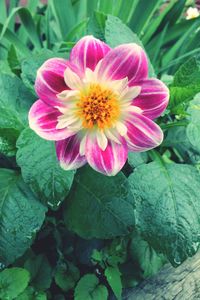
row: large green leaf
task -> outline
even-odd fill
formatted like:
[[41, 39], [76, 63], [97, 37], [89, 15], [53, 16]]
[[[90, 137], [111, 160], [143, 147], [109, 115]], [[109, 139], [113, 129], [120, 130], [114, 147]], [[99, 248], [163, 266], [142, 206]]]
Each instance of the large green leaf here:
[[114, 177], [107, 177], [94, 171], [90, 167], [87, 167], [80, 169], [75, 177], [75, 183], [70, 194], [68, 201], [66, 202], [65, 215], [65, 220], [69, 229], [74, 231], [81, 236], [85, 238], [91, 238], [95, 237], [100, 238], [111, 238], [129, 233], [134, 225], [134, 202], [126, 177], [121, 173]]
[[11, 300], [15, 298], [21, 293], [25, 290], [29, 282], [30, 277], [28, 271], [24, 269], [20, 268], [9, 268], [11, 269], [6, 269], [0, 273], [0, 299]]
[[156, 249], [166, 255], [173, 265], [178, 265], [184, 261], [187, 257], [195, 254], [198, 248], [200, 241], [200, 203], [199, 199], [200, 187], [200, 176], [198, 172], [193, 166], [171, 163], [166, 164], [161, 159], [160, 161], [154, 162], [144, 165], [139, 166], [133, 174], [129, 178], [130, 183], [135, 197], [136, 205], [136, 211], [137, 225], [144, 238]]
[[29, 188], [25, 184], [20, 176], [16, 172], [5, 169], [0, 169], [0, 259], [2, 263], [6, 265], [12, 263], [17, 258], [22, 255], [31, 244], [36, 232], [40, 229], [44, 219], [46, 209], [35, 197]]
[[108, 293], [107, 289], [104, 285], [100, 284], [98, 279], [95, 275], [91, 274], [87, 274], [83, 276], [78, 283], [75, 289], [75, 300], [81, 300], [85, 299], [90, 300], [107, 300], [108, 298]]
[[29, 185], [32, 190], [38, 197], [42, 201], [47, 204], [48, 203], [51, 207], [56, 208], [65, 198], [70, 190], [74, 175], [74, 171], [64, 171], [60, 166], [57, 159], [56, 155], [55, 146], [53, 142], [43, 140], [32, 131], [31, 129], [27, 128], [21, 134], [17, 142], [18, 151], [17, 152], [17, 162], [21, 168], [23, 177], [25, 182]]

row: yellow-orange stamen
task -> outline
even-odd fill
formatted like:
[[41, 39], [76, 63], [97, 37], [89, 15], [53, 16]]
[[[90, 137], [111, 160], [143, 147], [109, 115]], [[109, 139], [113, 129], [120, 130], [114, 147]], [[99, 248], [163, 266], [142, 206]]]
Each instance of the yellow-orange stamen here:
[[77, 104], [78, 109], [77, 112], [78, 116], [82, 119], [83, 123], [83, 127], [92, 129], [94, 127], [98, 127], [99, 129], [103, 129], [111, 127], [116, 121], [119, 117], [120, 113], [120, 108], [119, 101], [117, 96], [111, 89], [104, 87], [99, 84], [90, 84], [90, 86], [86, 89], [80, 93], [80, 98]]

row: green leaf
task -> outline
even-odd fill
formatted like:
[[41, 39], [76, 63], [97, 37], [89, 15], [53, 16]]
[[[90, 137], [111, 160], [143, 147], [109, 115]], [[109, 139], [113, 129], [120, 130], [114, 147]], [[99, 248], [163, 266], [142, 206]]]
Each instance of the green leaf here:
[[142, 271], [142, 275], [144, 279], [145, 278], [153, 275], [157, 273], [166, 261], [166, 260], [162, 254], [158, 255], [154, 249], [143, 239], [141, 237], [139, 234], [135, 233], [132, 238], [130, 246], [130, 255], [133, 261], [137, 263], [140, 267]]
[[34, 196], [30, 190], [25, 184], [20, 176], [16, 172], [5, 169], [0, 169], [0, 218], [0, 260], [3, 264], [7, 265], [11, 263], [21, 256], [32, 243], [32, 239], [43, 223], [46, 209]]
[[69, 262], [66, 263], [68, 264], [61, 263], [63, 264], [58, 265], [58, 267], [55, 274], [55, 281], [58, 286], [64, 291], [66, 292], [71, 289], [73, 289], [76, 283], [79, 279], [80, 278], [80, 274], [79, 270], [76, 266]]
[[119, 300], [121, 299], [122, 287], [121, 278], [121, 274], [118, 268], [119, 267], [114, 267], [108, 266], [105, 270], [105, 275], [107, 280], [117, 299]]
[[15, 300], [47, 300], [47, 298], [46, 293], [39, 291], [41, 292], [35, 291], [32, 287], [28, 287], [23, 293], [18, 296]]
[[49, 288], [50, 288], [51, 283], [52, 279], [52, 270], [47, 258], [43, 255], [39, 255], [28, 259], [25, 263], [24, 266], [25, 269], [29, 271], [31, 278], [31, 285], [36, 289], [42, 291], [40, 290], [45, 290]]
[[107, 300], [108, 298], [108, 293], [107, 289], [104, 285], [100, 284], [98, 279], [95, 275], [91, 274], [87, 274], [83, 276], [78, 283], [75, 289], [75, 300], [81, 300], [85, 299], [90, 300]]
[[66, 223], [69, 229], [75, 231], [77, 234], [86, 239], [95, 237], [100, 238], [111, 238], [129, 233], [134, 225], [134, 203], [133, 198], [129, 190], [128, 182], [125, 176], [121, 173], [114, 177], [107, 177], [94, 171], [89, 167], [84, 167], [78, 171], [75, 177], [75, 183], [69, 196], [64, 213]]
[[188, 140], [197, 151], [200, 152], [200, 93], [196, 95], [193, 101], [191, 101], [187, 111], [189, 115], [188, 118], [190, 122], [189, 123], [186, 130]]
[[173, 83], [170, 87], [170, 99], [169, 108], [171, 109], [172, 113], [177, 114], [180, 110], [180, 108], [185, 109], [187, 106], [190, 100], [192, 100], [195, 95], [199, 92], [200, 92], [200, 59], [198, 55], [196, 55], [184, 63], [178, 70], [175, 74]]
[[0, 273], [0, 299], [5, 300], [11, 300], [15, 298], [21, 293], [25, 290], [29, 282], [30, 277], [28, 271], [25, 270], [21, 268], [9, 268], [11, 269], [6, 269], [1, 272]]
[[71, 187], [74, 175], [74, 171], [64, 171], [60, 166], [56, 156], [55, 146], [53, 142], [42, 139], [34, 133], [31, 129], [27, 128], [21, 134], [17, 142], [18, 151], [17, 152], [17, 164], [21, 167], [22, 173], [24, 180], [30, 187], [40, 200], [49, 205], [53, 208], [57, 208], [61, 202], [65, 199]]
[[193, 166], [177, 164], [173, 163], [167, 164], [161, 160], [154, 162], [139, 166], [134, 173], [130, 175], [129, 180], [136, 203], [136, 215], [138, 228], [145, 240], [153, 247], [167, 256], [167, 257], [174, 266], [181, 264], [186, 258], [195, 254], [198, 248], [200, 241], [200, 203], [199, 198], [200, 188], [199, 184], [200, 180], [200, 176], [198, 171]]

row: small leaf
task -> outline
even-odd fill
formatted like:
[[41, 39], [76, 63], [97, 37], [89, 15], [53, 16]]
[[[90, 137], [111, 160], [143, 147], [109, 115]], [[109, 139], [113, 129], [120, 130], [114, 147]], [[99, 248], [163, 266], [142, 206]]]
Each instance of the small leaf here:
[[119, 267], [114, 267], [108, 266], [105, 270], [105, 275], [107, 280], [115, 295], [118, 300], [122, 299], [121, 298], [122, 288], [121, 278], [121, 274], [118, 268]]
[[0, 299], [11, 300], [15, 298], [21, 293], [25, 290], [29, 282], [30, 277], [28, 271], [24, 269], [20, 268], [9, 268], [11, 269], [6, 269], [1, 272], [0, 273]]
[[69, 262], [68, 261], [66, 266], [66, 264], [61, 264], [59, 265], [55, 274], [55, 281], [58, 286], [64, 291], [66, 292], [74, 287], [80, 276], [80, 274], [79, 270], [76, 266]]
[[140, 235], [135, 233], [132, 238], [130, 246], [130, 254], [133, 261], [140, 265], [141, 271], [142, 269], [142, 274], [143, 278], [145, 278], [153, 275], [156, 274], [166, 261], [166, 260], [162, 254], [158, 255], [154, 249], [143, 239], [142, 239]]
[[75, 289], [75, 300], [81, 300], [85, 299], [90, 300], [107, 300], [108, 298], [108, 293], [107, 289], [104, 285], [100, 284], [98, 279], [95, 275], [91, 274], [87, 274], [83, 276], [78, 283]]

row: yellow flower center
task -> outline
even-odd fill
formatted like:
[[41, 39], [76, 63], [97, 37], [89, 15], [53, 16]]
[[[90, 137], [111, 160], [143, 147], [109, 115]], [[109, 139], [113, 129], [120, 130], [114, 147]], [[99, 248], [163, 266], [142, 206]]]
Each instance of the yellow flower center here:
[[119, 101], [117, 95], [113, 91], [108, 88], [104, 87], [99, 84], [91, 84], [88, 88], [80, 92], [80, 98], [77, 104], [78, 109], [77, 112], [78, 116], [82, 119], [83, 127], [91, 129], [97, 127], [100, 129], [104, 129], [114, 126], [112, 125], [116, 122], [120, 115], [120, 108]]

